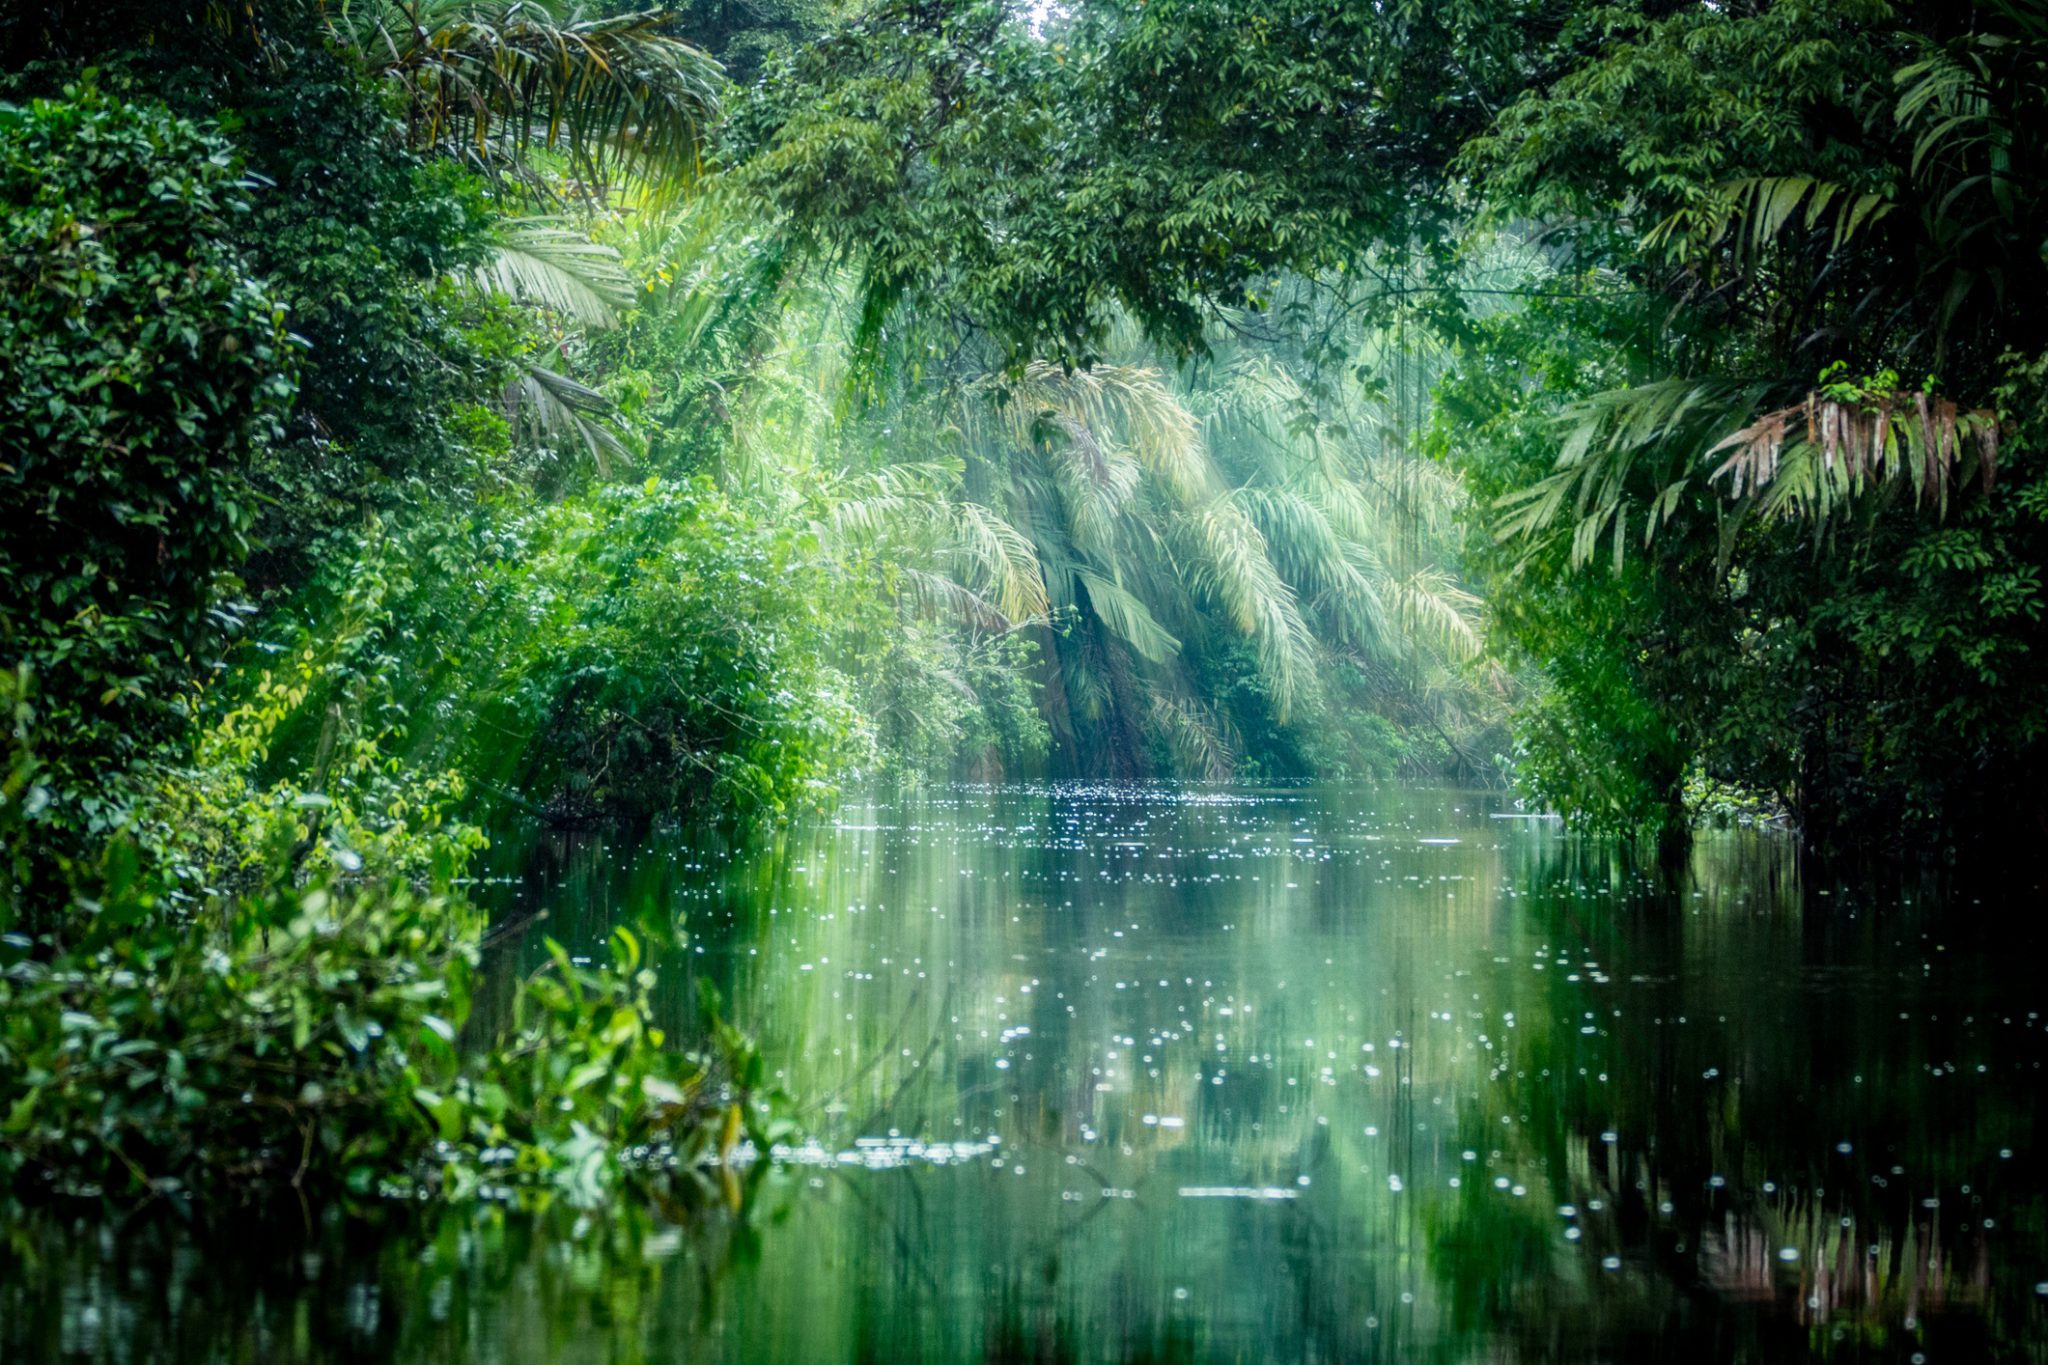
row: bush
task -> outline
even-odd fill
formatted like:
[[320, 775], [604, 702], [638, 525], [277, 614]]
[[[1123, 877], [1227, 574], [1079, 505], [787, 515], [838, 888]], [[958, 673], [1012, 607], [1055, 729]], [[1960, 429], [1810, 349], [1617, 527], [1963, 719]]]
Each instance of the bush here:
[[[154, 1197], [276, 1186], [459, 1198], [552, 1192], [587, 1206], [636, 1173], [687, 1178], [707, 1155], [727, 1152], [743, 1130], [769, 1142], [766, 1110], [752, 1099], [762, 1065], [744, 1037], [707, 1017], [703, 1052], [678, 1051], [653, 1020], [655, 977], [632, 930], [614, 932], [609, 964], [582, 966], [551, 942], [549, 963], [516, 986], [502, 1018], [472, 1017], [483, 916], [451, 889], [480, 840], [443, 816], [431, 780], [367, 777], [396, 767], [376, 744], [339, 736], [340, 759], [319, 767], [340, 799], [283, 780], [259, 787], [248, 773], [291, 698], [271, 689], [263, 706], [236, 708], [201, 746], [216, 762], [204, 796], [176, 805], [144, 801], [153, 848], [115, 837], [89, 869], [70, 865], [74, 895], [60, 932], [33, 936], [7, 930], [17, 884], [10, 873], [36, 787], [34, 754], [18, 730], [10, 733], [0, 761], [0, 1195]], [[188, 869], [231, 867], [241, 890], [195, 889]], [[406, 789], [382, 812], [351, 805], [348, 794], [390, 796], [393, 784]], [[9, 709], [25, 684], [0, 676], [0, 709]], [[241, 807], [209, 805], [241, 775]]]
[[[520, 527], [536, 554], [500, 561], [514, 606], [502, 619], [520, 630], [506, 659], [510, 685], [491, 710], [502, 723], [484, 730], [535, 735], [522, 785], [549, 798], [560, 811], [636, 816], [723, 805], [773, 815], [825, 804], [841, 775], [857, 771], [872, 744], [843, 679], [827, 664], [836, 609], [851, 592], [804, 529], [761, 527], [702, 480], [686, 484], [649, 478], [642, 486], [601, 488], [589, 497], [547, 509]], [[545, 619], [548, 628], [526, 635], [527, 623]]]
[[376, 618], [349, 666], [354, 675], [405, 680], [392, 711], [413, 721], [410, 756], [415, 763], [450, 764], [482, 788], [560, 821], [651, 818], [714, 811], [774, 817], [825, 804], [838, 778], [859, 772], [874, 748], [845, 678], [828, 662], [840, 622], [872, 600], [839, 572], [803, 525], [763, 526], [704, 481], [649, 479], [538, 507], [494, 506], [461, 527], [437, 517], [397, 518], [370, 533], [355, 560], [338, 563], [302, 614], [317, 625], [294, 649], [332, 634], [342, 617]]
[[876, 728], [880, 754], [877, 767], [893, 776], [914, 781], [929, 776], [991, 781], [1042, 774], [1051, 739], [1031, 674], [1038, 657], [1037, 645], [1020, 630], [981, 632], [918, 620], [884, 608], [877, 594], [878, 627], [870, 633], [873, 645], [855, 657], [861, 706]]
[[656, 979], [630, 930], [615, 931], [611, 964], [580, 967], [556, 944], [548, 967], [521, 983], [502, 1027], [468, 1037], [481, 916], [460, 901], [388, 880], [280, 885], [211, 908], [191, 924], [164, 915], [130, 845], [110, 848], [87, 941], [48, 961], [25, 956], [0, 972], [0, 1187], [19, 1195], [136, 1196], [277, 1185], [391, 1194], [428, 1190], [450, 1198], [549, 1189], [589, 1205], [627, 1176], [629, 1150], [638, 1169], [686, 1168], [736, 1140], [746, 1108], [739, 1084], [758, 1077], [759, 1063], [729, 1029], [717, 1055], [692, 1055], [669, 1047], [649, 1004]]
[[254, 477], [265, 495], [248, 577], [257, 589], [301, 587], [321, 558], [340, 551], [366, 509], [385, 509], [449, 489], [452, 458], [461, 444], [450, 415], [480, 402], [495, 402], [510, 374], [507, 357], [527, 344], [523, 326], [456, 279], [484, 258], [493, 207], [481, 182], [450, 161], [426, 160], [409, 151], [375, 84], [340, 56], [309, 41], [277, 48], [282, 73], [246, 72], [232, 95], [234, 145], [270, 183], [240, 227], [248, 261], [290, 311], [292, 331], [307, 343], [298, 392], [284, 438], [261, 453]]
[[161, 733], [174, 695], [201, 668], [222, 624], [210, 612], [220, 574], [241, 561], [254, 514], [245, 479], [253, 449], [272, 432], [295, 391], [284, 316], [228, 244], [232, 222], [249, 204], [230, 150], [217, 136], [154, 105], [120, 103], [83, 84], [59, 99], [0, 105], [0, 527], [0, 662], [34, 667], [43, 726], [69, 736], [55, 778], [59, 797], [77, 797], [78, 776], [132, 755]]

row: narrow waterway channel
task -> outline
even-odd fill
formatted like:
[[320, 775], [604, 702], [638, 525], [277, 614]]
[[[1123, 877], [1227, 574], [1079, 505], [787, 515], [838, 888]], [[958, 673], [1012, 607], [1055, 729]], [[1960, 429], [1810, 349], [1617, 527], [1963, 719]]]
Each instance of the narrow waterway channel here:
[[796, 1125], [788, 1140], [702, 1209], [390, 1217], [382, 1228], [312, 1210], [263, 1235], [213, 1236], [160, 1210], [123, 1224], [48, 1215], [0, 1236], [0, 1358], [121, 1361], [1123, 1361], [2041, 1359], [2048, 1350], [2048, 1185], [2034, 1138], [2048, 1044], [2048, 977], [2014, 907], [1920, 904], [1918, 892], [1802, 886], [1789, 839], [1767, 831], [1705, 833], [1679, 880], [1660, 883], [1613, 846], [1575, 841], [1495, 795], [1446, 791], [1288, 792], [1083, 788], [949, 791], [862, 805], [740, 857], [679, 835], [628, 846], [589, 836], [546, 845], [520, 884], [495, 888], [515, 929], [498, 949], [505, 972], [541, 955], [541, 934], [594, 954], [615, 924], [672, 914], [684, 931], [665, 1001], [683, 1023], [701, 976], [759, 1041]]

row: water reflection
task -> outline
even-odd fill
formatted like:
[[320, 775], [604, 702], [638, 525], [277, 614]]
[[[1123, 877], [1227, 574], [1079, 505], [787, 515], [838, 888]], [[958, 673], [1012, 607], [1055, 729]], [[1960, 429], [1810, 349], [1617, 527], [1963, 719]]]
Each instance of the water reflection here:
[[713, 982], [777, 1062], [802, 1134], [749, 1171], [743, 1206], [675, 1223], [639, 1207], [596, 1219], [459, 1214], [394, 1233], [331, 1217], [314, 1230], [214, 1239], [167, 1226], [23, 1225], [0, 1256], [0, 1352], [18, 1359], [998, 1360], [2042, 1359], [2048, 1349], [2048, 1231], [2033, 1135], [2048, 1040], [2028, 906], [1953, 911], [1801, 886], [1783, 841], [1739, 832], [1707, 837], [1677, 884], [1650, 878], [1619, 849], [1579, 844], [1491, 798], [1458, 793], [1268, 795], [1068, 789], [966, 792], [862, 809], [744, 855], [695, 838], [617, 849], [591, 839], [549, 846], [505, 893], [504, 969], [535, 959], [541, 932], [592, 950], [616, 922], [654, 912], [684, 929], [665, 1007], [688, 1019], [694, 974]]

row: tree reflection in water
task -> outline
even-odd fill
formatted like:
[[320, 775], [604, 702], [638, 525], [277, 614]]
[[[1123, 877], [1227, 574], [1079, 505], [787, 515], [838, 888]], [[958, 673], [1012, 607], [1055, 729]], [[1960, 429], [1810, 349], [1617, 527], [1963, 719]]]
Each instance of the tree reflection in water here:
[[[587, 838], [554, 845], [509, 892], [503, 971], [538, 953], [536, 931], [594, 945], [621, 919], [676, 918], [686, 964], [712, 981], [779, 1067], [799, 1136], [733, 1184], [682, 1182], [671, 1207], [647, 1200], [605, 1210], [314, 1213], [151, 1210], [123, 1224], [46, 1212], [11, 1224], [0, 1259], [0, 1354], [7, 1359], [199, 1360], [1046, 1361], [2040, 1358], [2048, 1233], [2032, 1143], [2045, 1038], [2034, 943], [2007, 903], [1943, 910], [1927, 890], [1806, 886], [1782, 837], [1736, 831], [1705, 837], [1675, 880], [1472, 793], [1270, 793], [1083, 790], [949, 793], [863, 811], [750, 850], [680, 836], [615, 848]], [[696, 1006], [681, 984], [664, 1003], [681, 1026]]]

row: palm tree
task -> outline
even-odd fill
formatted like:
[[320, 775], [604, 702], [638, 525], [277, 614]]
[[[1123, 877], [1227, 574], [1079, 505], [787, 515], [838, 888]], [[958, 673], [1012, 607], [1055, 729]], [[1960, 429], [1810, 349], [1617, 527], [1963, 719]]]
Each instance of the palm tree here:
[[[1134, 777], [1159, 771], [1223, 778], [1266, 738], [1245, 733], [1248, 721], [1310, 734], [1333, 716], [1335, 676], [1372, 678], [1371, 706], [1404, 708], [1403, 721], [1466, 732], [1486, 708], [1461, 670], [1477, 651], [1477, 603], [1454, 573], [1459, 488], [1439, 464], [1412, 456], [1386, 403], [1349, 393], [1344, 421], [1302, 430], [1298, 414], [1320, 401], [1292, 368], [1257, 351], [1225, 355], [1216, 375], [1169, 377], [1132, 336], [1115, 343], [1112, 361], [1078, 371], [1043, 362], [990, 372], [927, 334], [900, 336], [880, 359], [860, 354], [852, 282], [820, 269], [779, 283], [777, 304], [737, 324], [746, 338], [721, 337], [702, 302], [733, 292], [731, 271], [751, 269], [744, 234], [703, 231], [721, 206], [700, 201], [661, 259], [660, 274], [683, 282], [650, 304], [698, 351], [746, 357], [707, 391], [729, 433], [717, 471], [731, 489], [784, 517], [806, 517], [831, 553], [874, 566], [906, 615], [948, 624], [966, 640], [1022, 631], [1037, 641], [1043, 711], [1069, 769]], [[1354, 344], [1378, 344], [1377, 332], [1360, 326]]]
[[332, 30], [371, 70], [403, 91], [407, 129], [416, 144], [494, 172], [522, 165], [535, 146], [562, 150], [585, 193], [599, 193], [625, 175], [637, 175], [660, 193], [671, 193], [696, 176], [704, 131], [717, 111], [722, 69], [709, 55], [672, 34], [678, 17], [665, 9], [648, 9], [594, 18], [560, 0], [348, 0], [327, 12]]
[[1441, 468], [1408, 458], [1363, 460], [1358, 446], [1312, 441], [1287, 427], [1288, 409], [1307, 400], [1300, 384], [1266, 359], [1249, 357], [1227, 368], [1220, 385], [1175, 384], [1149, 365], [1111, 363], [1076, 372], [1043, 363], [977, 380], [963, 391], [961, 419], [969, 456], [967, 488], [1030, 537], [1058, 630], [1047, 632], [1049, 706], [1055, 732], [1119, 774], [1148, 771], [1146, 733], [1162, 741], [1179, 769], [1197, 776], [1226, 776], [1243, 750], [1236, 719], [1206, 691], [1207, 657], [1234, 640], [1248, 649], [1271, 719], [1282, 725], [1327, 717], [1329, 666], [1342, 656], [1386, 671], [1422, 655], [1449, 665], [1477, 654], [1476, 600], [1459, 585], [1444, 561], [1402, 552], [1404, 529], [1426, 517], [1440, 534], [1459, 494]]
[[518, 169], [536, 146], [561, 151], [585, 193], [600, 193], [626, 176], [638, 177], [657, 193], [669, 193], [695, 176], [704, 132], [717, 113], [723, 68], [707, 54], [678, 36], [683, 17], [664, 6], [600, 16], [569, 0], [204, 0], [197, 4], [164, 4], [157, 0], [108, 0], [88, 5], [29, 0], [0, 24], [0, 54], [13, 66], [50, 57], [78, 59], [119, 51], [198, 54], [198, 59], [280, 63], [295, 46], [335, 45], [401, 94], [407, 130], [417, 147], [467, 160], [493, 174]]

